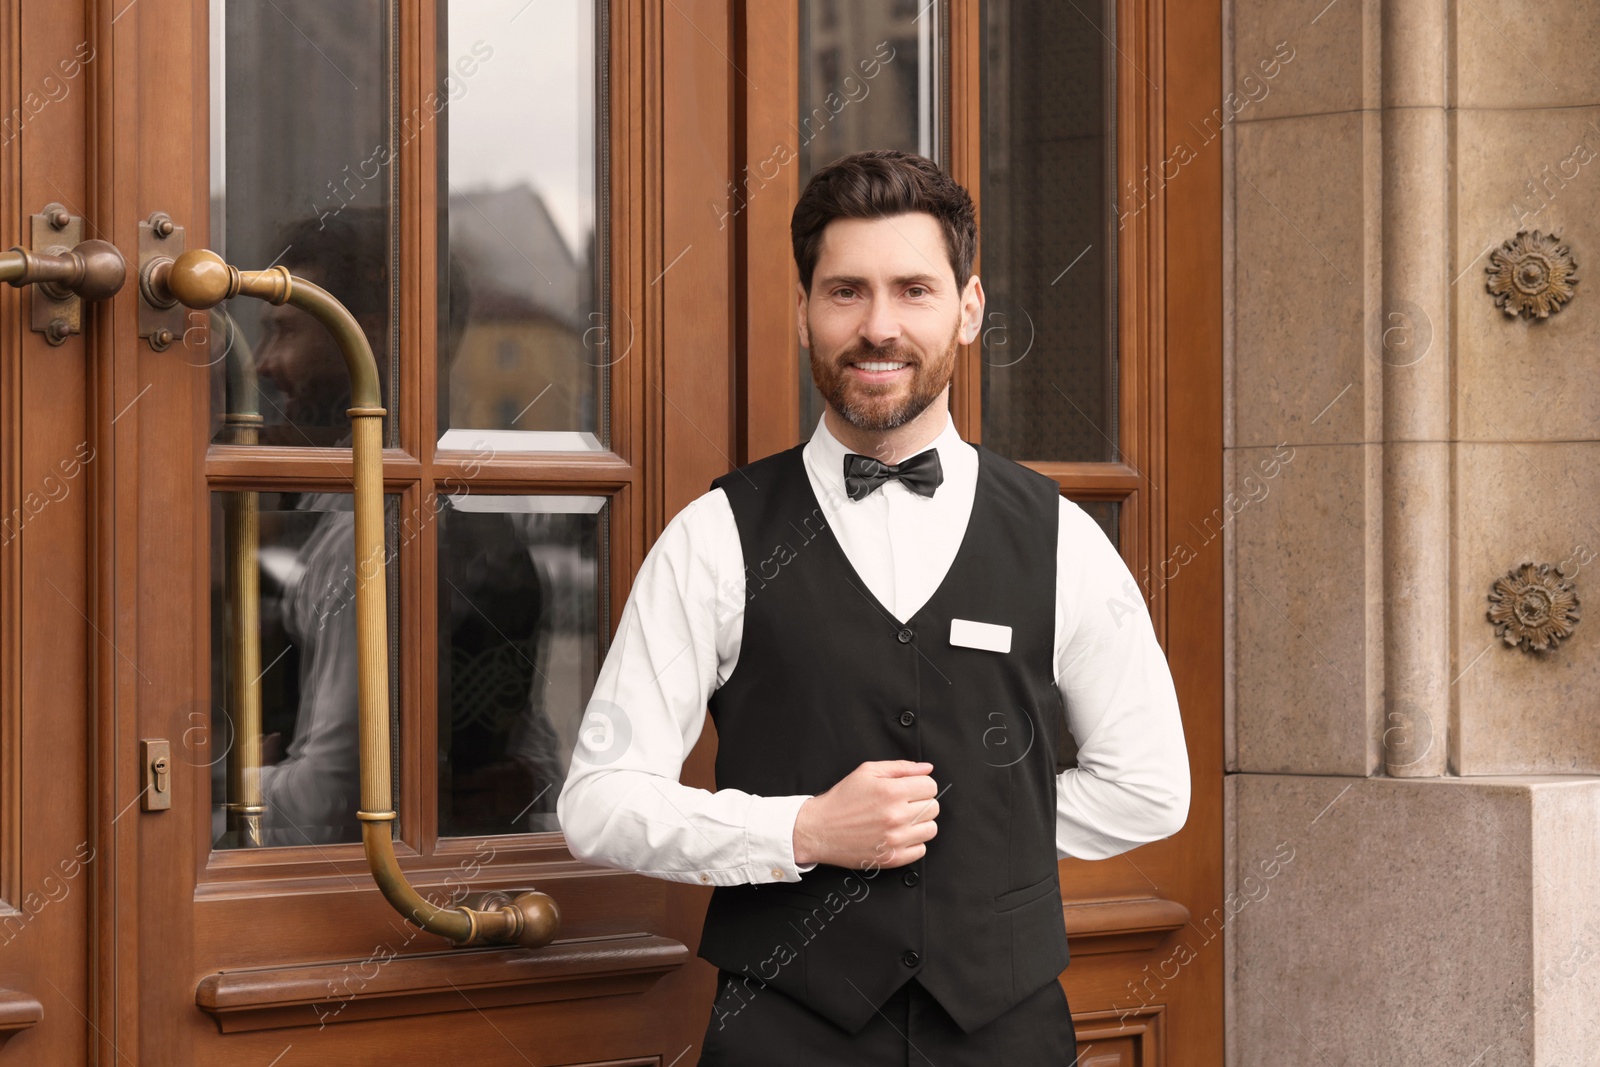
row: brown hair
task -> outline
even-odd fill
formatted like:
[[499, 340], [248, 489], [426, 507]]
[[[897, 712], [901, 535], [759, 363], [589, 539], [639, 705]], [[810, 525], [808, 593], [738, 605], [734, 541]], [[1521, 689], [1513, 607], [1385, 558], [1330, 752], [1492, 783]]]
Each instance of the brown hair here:
[[912, 212], [926, 212], [939, 222], [957, 286], [962, 286], [970, 276], [977, 243], [975, 209], [967, 191], [926, 157], [895, 150], [870, 150], [847, 155], [826, 166], [810, 179], [798, 200], [791, 218], [792, 247], [802, 283], [809, 294], [825, 227], [836, 218], [874, 219]]

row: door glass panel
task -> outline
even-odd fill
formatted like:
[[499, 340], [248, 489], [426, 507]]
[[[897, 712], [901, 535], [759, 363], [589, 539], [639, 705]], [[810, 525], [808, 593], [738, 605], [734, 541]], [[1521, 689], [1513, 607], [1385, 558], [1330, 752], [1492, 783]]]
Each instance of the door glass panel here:
[[[333, 293], [360, 321], [379, 362], [386, 407], [394, 393], [394, 262], [393, 17], [388, 0], [273, 0], [211, 0], [211, 210], [209, 246], [241, 270], [280, 265]], [[236, 415], [249, 413], [255, 401], [241, 385], [259, 383], [259, 443], [292, 446], [348, 444], [349, 385], [344, 363], [330, 335], [303, 312], [242, 297], [223, 305], [239, 332], [227, 341], [213, 331], [207, 356], [212, 372], [213, 441], [238, 442]], [[393, 444], [393, 419], [387, 419], [386, 435]], [[189, 247], [201, 244], [192, 228]]]
[[460, 495], [445, 498], [439, 514], [439, 832], [443, 837], [558, 830], [555, 807], [601, 658], [604, 541], [607, 528], [606, 500], [601, 497], [530, 495]]
[[[213, 776], [213, 846], [218, 849], [325, 844], [361, 840], [358, 820], [359, 772], [353, 497], [347, 493], [285, 493], [244, 491], [212, 493], [212, 720], [208, 747], [182, 746], [187, 759], [205, 754]], [[387, 582], [390, 610], [391, 736], [398, 753], [395, 627], [398, 498], [386, 496]], [[249, 816], [259, 813], [259, 834]]]
[[605, 28], [604, 7], [593, 0], [477, 0], [441, 4], [440, 103], [439, 245], [440, 259], [439, 423], [442, 448], [472, 449], [486, 443], [500, 451], [597, 451], [609, 440], [609, 367], [627, 355], [632, 326], [610, 323], [607, 290]]
[[1017, 461], [1110, 461], [1118, 459], [1115, 252], [1119, 221], [1112, 206], [1116, 191], [1113, 2], [1054, 4], [983, 0], [981, 275], [987, 298], [982, 350], [983, 443]]
[[[917, 153], [944, 164], [947, 63], [944, 57], [944, 0], [801, 0], [799, 14], [800, 42], [800, 109], [794, 125], [801, 186], [818, 170], [845, 154], [868, 149], [896, 149]], [[803, 437], [809, 437], [825, 407], [813, 381], [808, 351], [802, 349], [799, 365], [800, 426]]]

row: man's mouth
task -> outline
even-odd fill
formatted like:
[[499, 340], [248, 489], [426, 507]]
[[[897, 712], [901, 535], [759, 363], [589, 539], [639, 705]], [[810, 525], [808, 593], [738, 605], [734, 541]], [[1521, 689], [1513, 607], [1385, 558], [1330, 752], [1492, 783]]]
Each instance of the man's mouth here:
[[849, 366], [856, 372], [858, 377], [871, 381], [888, 380], [910, 365], [905, 361], [881, 360], [861, 360], [849, 362]]

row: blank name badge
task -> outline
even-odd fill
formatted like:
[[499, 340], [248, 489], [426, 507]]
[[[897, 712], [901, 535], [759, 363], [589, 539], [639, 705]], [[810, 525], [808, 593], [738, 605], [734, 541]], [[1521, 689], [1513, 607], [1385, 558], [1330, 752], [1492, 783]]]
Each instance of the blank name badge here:
[[953, 618], [951, 624], [950, 645], [1009, 654], [1012, 638], [1011, 626]]

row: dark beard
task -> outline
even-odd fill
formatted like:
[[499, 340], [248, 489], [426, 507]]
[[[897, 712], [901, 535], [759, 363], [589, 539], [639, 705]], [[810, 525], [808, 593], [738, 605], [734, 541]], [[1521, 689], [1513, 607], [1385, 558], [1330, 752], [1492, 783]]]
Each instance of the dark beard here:
[[[953, 378], [959, 321], [941, 357], [932, 367], [900, 346], [880, 347], [860, 344], [827, 367], [813, 351], [811, 358], [814, 382], [827, 403], [847, 422], [864, 432], [881, 433], [897, 428], [915, 419], [937, 399]], [[908, 363], [913, 375], [910, 391], [898, 405], [886, 411], [880, 410], [874, 394], [868, 393], [860, 404], [849, 399], [846, 365], [863, 360], [882, 360]], [[933, 367], [943, 366], [943, 373]]]

